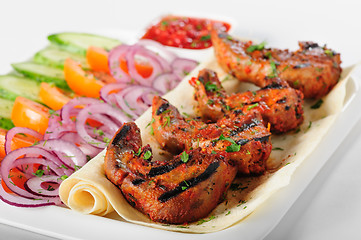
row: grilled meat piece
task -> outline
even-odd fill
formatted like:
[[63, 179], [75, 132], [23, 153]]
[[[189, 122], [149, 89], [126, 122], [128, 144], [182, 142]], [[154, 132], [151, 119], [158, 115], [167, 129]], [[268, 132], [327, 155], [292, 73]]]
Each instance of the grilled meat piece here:
[[184, 118], [175, 107], [171, 105], [168, 101], [160, 97], [153, 97], [152, 114], [153, 118], [152, 123], [155, 138], [163, 148], [175, 154], [177, 154], [184, 150], [188, 151], [192, 149], [201, 148], [203, 153], [211, 154], [220, 154], [226, 158], [234, 161], [238, 168], [238, 172], [245, 175], [252, 174], [262, 174], [266, 168], [266, 161], [270, 154], [272, 147], [270, 140], [270, 133], [263, 125], [261, 116], [257, 110], [249, 111], [247, 115], [241, 115], [237, 113], [228, 115], [227, 118], [223, 118], [212, 124], [206, 124], [198, 119]]
[[326, 95], [338, 81], [342, 70], [340, 66], [341, 62], [339, 54], [328, 48], [319, 46], [317, 43], [309, 42], [299, 42], [300, 49], [294, 52], [290, 52], [285, 50], [266, 48], [262, 45], [252, 45], [251, 41], [246, 42], [240, 41], [235, 39], [227, 33], [216, 30], [212, 30], [211, 36], [216, 58], [221, 67], [228, 73], [242, 81], [247, 81], [255, 84], [260, 87], [265, 87], [272, 83], [272, 78], [277, 76], [288, 82], [291, 87], [301, 90], [306, 98], [320, 98]]
[[142, 143], [139, 129], [135, 123], [125, 123], [117, 132], [108, 146], [104, 164], [105, 172], [108, 179], [120, 188], [124, 196], [131, 205], [148, 216], [154, 221], [175, 224], [180, 224], [195, 221], [208, 215], [218, 204], [222, 200], [223, 194], [227, 191], [236, 175], [238, 169], [221, 154], [210, 154], [202, 153], [200, 149], [185, 152], [166, 162], [158, 161], [153, 159], [151, 148], [148, 144], [142, 148]]
[[197, 103], [196, 109], [198, 113], [205, 121], [209, 120], [214, 122], [228, 115], [236, 113], [241, 114], [247, 114], [251, 111], [258, 110], [261, 114], [266, 127], [269, 122], [271, 127], [271, 132], [276, 133], [283, 133], [296, 128], [303, 122], [303, 94], [298, 90], [289, 87], [287, 83], [275, 77], [272, 82], [267, 86], [257, 91], [249, 91], [242, 93], [236, 93], [231, 95], [227, 95], [220, 82], [215, 71], [204, 69], [199, 72], [198, 78], [194, 78], [190, 80], [190, 84], [195, 88], [195, 99]]

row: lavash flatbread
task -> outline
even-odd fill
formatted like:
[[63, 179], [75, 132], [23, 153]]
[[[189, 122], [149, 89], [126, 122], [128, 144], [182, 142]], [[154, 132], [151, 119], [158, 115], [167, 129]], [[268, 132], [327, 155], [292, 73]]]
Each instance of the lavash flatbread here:
[[[124, 198], [120, 190], [105, 177], [103, 166], [105, 151], [102, 152], [61, 184], [59, 193], [62, 200], [70, 209], [86, 214], [93, 214], [104, 216], [115, 211], [124, 220], [141, 225], [174, 231], [197, 233], [215, 232], [231, 226], [243, 219], [253, 211], [272, 194], [279, 189], [289, 184], [292, 175], [296, 168], [314, 151], [337, 117], [342, 110], [346, 93], [346, 83], [353, 68], [346, 68], [343, 72], [340, 82], [335, 87], [323, 100], [324, 101], [320, 108], [315, 110], [309, 107], [315, 102], [306, 101], [304, 106], [305, 120], [299, 131], [278, 136], [272, 135], [272, 147], [279, 150], [273, 150], [267, 163], [268, 171], [263, 176], [237, 178], [228, 192], [225, 200], [214, 209], [207, 218], [185, 225], [168, 225], [152, 222], [149, 218], [130, 206]], [[194, 112], [193, 107], [195, 103], [193, 97], [193, 89], [187, 81], [192, 77], [197, 75], [200, 69], [209, 68], [217, 72], [219, 77], [228, 93], [247, 90], [252, 85], [241, 83], [224, 73], [215, 60], [200, 65], [173, 90], [164, 96], [168, 101], [181, 111], [193, 116]], [[166, 156], [146, 127], [151, 120], [151, 109], [149, 109], [135, 122], [141, 130], [143, 144], [150, 143], [155, 158], [165, 158]]]

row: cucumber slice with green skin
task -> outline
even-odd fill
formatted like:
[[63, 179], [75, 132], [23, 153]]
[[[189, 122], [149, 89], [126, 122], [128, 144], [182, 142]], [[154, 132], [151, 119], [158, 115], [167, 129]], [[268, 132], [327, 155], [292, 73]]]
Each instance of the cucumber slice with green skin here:
[[14, 101], [6, 99], [4, 99], [0, 98], [0, 118], [5, 118], [10, 119], [11, 117], [11, 113], [13, 108], [14, 102]]
[[21, 62], [23, 63], [18, 63], [12, 64], [12, 67], [18, 72], [24, 75], [29, 78], [33, 79], [39, 82], [46, 82], [55, 84], [57, 87], [68, 90], [70, 89], [65, 79], [64, 74], [62, 69], [56, 68], [33, 62]]
[[41, 102], [41, 101], [39, 97], [40, 85], [39, 83], [28, 78], [23, 77], [14, 75], [4, 75], [0, 76], [0, 98], [4, 98], [13, 101], [15, 101], [16, 97], [19, 96], [25, 97], [34, 101]]
[[48, 40], [52, 43], [57, 45], [63, 49], [67, 51], [80, 54], [84, 56], [86, 55], [86, 52], [89, 46], [94, 46], [103, 48], [109, 51], [109, 50], [122, 43], [118, 40], [102, 36], [84, 33], [77, 33], [65, 32], [61, 33], [55, 34], [48, 36]]
[[57, 68], [63, 69], [64, 67], [64, 63], [67, 58], [70, 58], [80, 63], [83, 69], [89, 69], [89, 65], [88, 65], [85, 57], [81, 55], [62, 50], [58, 47], [54, 46], [50, 46], [36, 53], [33, 59], [33, 61], [37, 63], [46, 65]]
[[14, 127], [14, 125], [11, 119], [11, 113], [13, 108], [14, 102], [10, 100], [0, 98], [0, 128], [2, 128], [8, 130], [9, 130]]

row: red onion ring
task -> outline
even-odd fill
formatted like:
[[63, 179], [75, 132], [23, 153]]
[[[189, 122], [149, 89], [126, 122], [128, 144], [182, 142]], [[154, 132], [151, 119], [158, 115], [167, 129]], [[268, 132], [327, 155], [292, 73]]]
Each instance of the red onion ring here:
[[[76, 126], [77, 131], [79, 135], [84, 141], [93, 146], [99, 148], [105, 148], [107, 144], [107, 142], [101, 141], [90, 136], [86, 130], [85, 125], [86, 127], [86, 120], [87, 120], [89, 116], [89, 112], [90, 112], [95, 115], [96, 114], [102, 114], [113, 117], [114, 118], [122, 122], [124, 122], [128, 121], [128, 120], [123, 113], [119, 110], [114, 108], [108, 104], [106, 103], [101, 103], [99, 104], [94, 104], [89, 106], [85, 108], [80, 111], [77, 117]], [[120, 124], [117, 129], [113, 129], [114, 131], [115, 132], [111, 133], [113, 135], [120, 126]]]
[[[139, 45], [133, 45], [127, 53], [126, 55], [126, 59], [128, 66], [128, 68], [129, 76], [140, 84], [144, 86], [151, 86], [152, 84], [153, 79], [158, 75], [165, 71], [169, 71], [171, 68], [170, 69], [170, 64], [161, 57], [155, 53]], [[145, 78], [139, 74], [135, 67], [135, 57], [138, 56], [142, 56], [147, 59], [150, 64], [153, 68], [152, 74], [149, 77]]]
[[130, 115], [134, 116], [133, 119], [138, 117], [139, 116], [147, 109], [148, 109], [149, 105], [144, 103], [142, 100], [142, 96], [144, 95], [155, 91], [154, 89], [142, 86], [132, 86], [123, 90], [119, 93], [115, 95], [115, 97], [117, 101], [118, 106], [125, 112]]
[[[21, 196], [29, 198], [37, 198], [34, 195], [26, 191], [11, 183], [9, 175], [11, 169], [21, 165], [31, 164], [38, 163], [50, 168], [55, 172], [59, 174], [67, 173], [70, 174], [72, 173], [62, 168], [62, 164], [60, 160], [55, 156], [47, 151], [38, 147], [28, 147], [26, 148], [22, 148], [14, 150], [5, 156], [1, 164], [0, 168], [0, 172], [2, 179], [8, 188], [15, 193]], [[35, 154], [43, 156], [46, 159], [40, 158], [23, 158], [17, 159], [20, 157], [27, 154]]]
[[24, 134], [32, 136], [38, 139], [39, 140], [43, 139], [43, 135], [36, 131], [28, 128], [22, 127], [14, 127], [7, 132], [5, 138], [5, 153], [7, 154], [11, 152], [11, 144], [13, 137], [17, 134]]
[[180, 79], [182, 79], [195, 68], [198, 64], [198, 62], [190, 59], [182, 58], [175, 58], [171, 64], [173, 71], [179, 78]]
[[120, 58], [125, 56], [130, 47], [131, 46], [129, 46], [125, 44], [121, 44], [110, 51], [108, 57], [108, 64], [111, 75], [119, 82], [127, 83], [131, 81], [131, 79], [129, 75], [120, 68], [120, 64], [119, 60]]
[[180, 80], [180, 78], [174, 73], [165, 73], [160, 75], [154, 80], [153, 84], [153, 88], [159, 91], [163, 94], [164, 94], [171, 90], [177, 86]]
[[155, 48], [155, 51], [159, 53], [161, 56], [164, 55], [164, 57], [167, 61], [171, 62], [177, 57], [176, 54], [170, 51], [163, 45], [156, 41], [148, 39], [141, 39], [135, 44], [139, 45], [150, 48], [150, 49]]
[[[72, 110], [78, 112], [81, 110], [80, 106], [86, 106], [88, 105], [100, 103], [100, 101], [94, 98], [80, 97], [82, 98], [75, 98], [71, 100], [66, 104], [65, 104], [61, 110], [61, 114], [60, 115], [64, 126], [65, 123], [65, 125], [73, 123], [72, 117], [74, 117], [74, 111], [72, 115]], [[79, 106], [78, 107], [78, 108], [75, 107]]]
[[108, 97], [109, 95], [113, 93], [118, 92], [123, 89], [124, 89], [129, 85], [127, 85], [123, 83], [110, 83], [112, 84], [108, 84], [101, 88], [100, 93], [100, 98], [104, 101], [110, 104], [112, 104]]
[[25, 188], [29, 190], [28, 191], [32, 192], [36, 195], [38, 195], [44, 197], [57, 197], [59, 194], [59, 189], [57, 188], [49, 189], [45, 189], [41, 186], [42, 184], [47, 182], [56, 183], [60, 184], [62, 182], [59, 176], [51, 175], [44, 175], [40, 177], [34, 177], [30, 179], [25, 183]]
[[69, 166], [74, 169], [74, 165], [79, 166], [84, 166], [87, 162], [86, 156], [85, 155], [74, 143], [62, 140], [50, 139], [52, 140], [41, 141], [38, 146], [40, 146], [44, 149], [48, 150], [49, 151], [55, 151], [60, 159]]
[[78, 146], [78, 147], [85, 155], [90, 157], [91, 158], [92, 158], [98, 154], [101, 150], [87, 143], [75, 132], [65, 132], [61, 135], [60, 139], [71, 142]]
[[7, 193], [4, 189], [1, 183], [0, 185], [0, 199], [6, 203], [10, 205], [16, 206], [19, 207], [39, 207], [51, 205], [60, 205], [61, 201], [59, 197], [57, 197], [46, 199], [30, 199], [21, 197], [14, 194]]

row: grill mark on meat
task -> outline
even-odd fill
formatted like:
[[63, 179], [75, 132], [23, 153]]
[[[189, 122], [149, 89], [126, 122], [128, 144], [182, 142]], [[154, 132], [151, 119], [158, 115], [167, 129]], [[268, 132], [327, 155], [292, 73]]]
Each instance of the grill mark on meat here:
[[304, 46], [304, 48], [308, 50], [308, 49], [319, 48], [319, 45], [316, 43], [310, 42], [306, 42]]
[[282, 103], [286, 103], [286, 100], [288, 99], [285, 98], [281, 99], [275, 102], [278, 104]]
[[166, 111], [169, 106], [169, 105], [168, 101], [167, 103], [164, 103], [157, 109], [156, 114], [159, 115], [163, 113], [165, 111]]
[[146, 181], [143, 179], [136, 179], [132, 181], [132, 183], [135, 187], [136, 186], [141, 184]]
[[298, 69], [308, 67], [312, 65], [310, 63], [306, 63], [304, 64], [300, 64], [293, 66], [293, 69]]
[[258, 138], [254, 138], [253, 140], [262, 142], [266, 142], [269, 141], [270, 135], [266, 136], [265, 136]]
[[285, 88], [285, 86], [279, 83], [275, 82], [272, 83], [268, 85], [263, 88], [262, 87], [262, 91], [264, 89], [281, 89]]
[[[118, 134], [116, 134], [111, 144], [114, 146], [118, 146], [120, 142], [121, 139], [127, 136], [128, 133], [130, 129], [130, 126], [126, 125], [124, 125], [121, 130], [120, 130]], [[120, 145], [119, 147], [121, 147]]]
[[237, 128], [237, 129], [230, 132], [230, 136], [234, 136], [244, 131], [257, 126], [259, 123], [254, 119], [253, 118], [252, 122], [248, 123], [249, 124], [244, 124], [239, 128]]
[[166, 165], [157, 167], [151, 168], [148, 174], [147, 173], [148, 177], [153, 177], [164, 174], [171, 171], [183, 163], [182, 161], [179, 161], [174, 164], [170, 165]]
[[205, 171], [196, 177], [190, 179], [182, 182], [175, 188], [174, 189], [164, 193], [158, 198], [159, 201], [163, 203], [177, 196], [188, 189], [195, 187], [195, 186], [211, 177], [216, 171], [220, 164], [219, 161], [217, 161], [210, 164]]
[[235, 142], [237, 143], [237, 144], [241, 146], [242, 146], [249, 142], [251, 140], [249, 139], [241, 139]]

